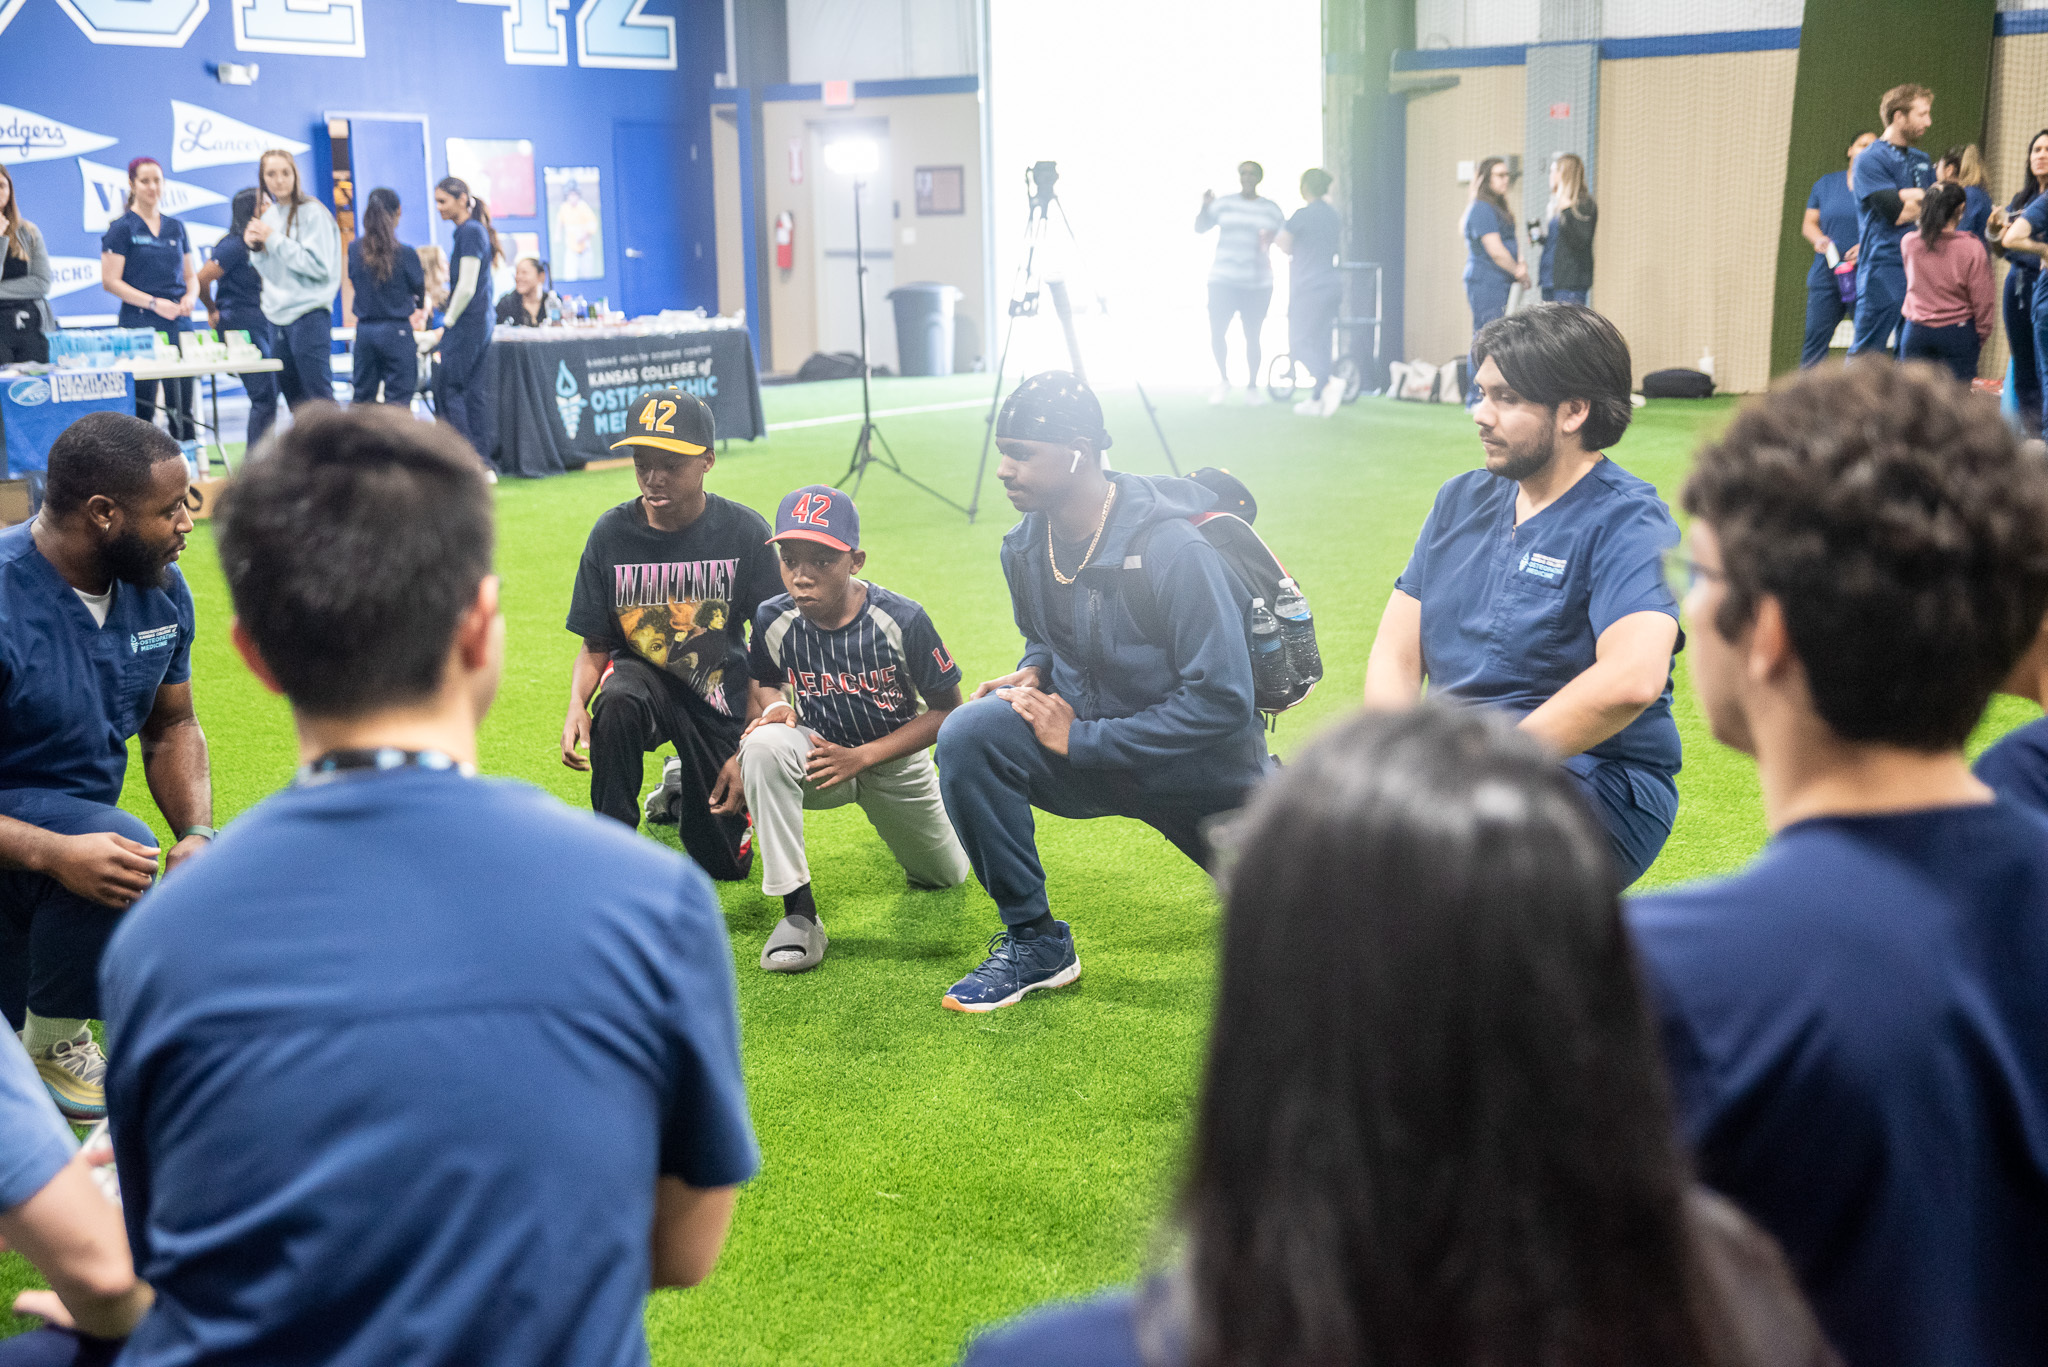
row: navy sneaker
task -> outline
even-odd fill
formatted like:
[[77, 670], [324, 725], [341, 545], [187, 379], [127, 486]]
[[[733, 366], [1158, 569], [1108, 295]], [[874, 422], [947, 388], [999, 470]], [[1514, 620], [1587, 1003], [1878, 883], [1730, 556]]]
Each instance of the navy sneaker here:
[[1018, 1003], [1030, 991], [1064, 987], [1079, 978], [1080, 966], [1068, 923], [1055, 920], [1056, 933], [1021, 940], [1005, 930], [989, 940], [989, 956], [979, 967], [952, 987], [941, 1003], [946, 1009], [974, 1013], [987, 1012]]

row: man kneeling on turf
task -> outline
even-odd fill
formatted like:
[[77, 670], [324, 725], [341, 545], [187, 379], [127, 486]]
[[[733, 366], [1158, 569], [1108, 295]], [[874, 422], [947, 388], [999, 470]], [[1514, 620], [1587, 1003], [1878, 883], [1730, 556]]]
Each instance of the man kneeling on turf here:
[[[787, 592], [763, 603], [755, 618], [750, 665], [758, 714], [739, 745], [746, 807], [752, 814], [764, 866], [763, 893], [783, 898], [785, 914], [763, 949], [759, 965], [770, 972], [802, 972], [821, 962], [828, 940], [816, 909], [803, 842], [802, 813], [857, 802], [904, 869], [913, 888], [948, 888], [966, 880], [970, 866], [944, 810], [930, 749], [946, 716], [960, 704], [960, 673], [920, 604], [855, 577], [865, 564], [856, 507], [847, 493], [816, 484], [786, 495], [778, 509], [774, 536]], [[713, 812], [737, 812], [740, 795], [732, 792]]]
[[[942, 727], [938, 757], [945, 804], [980, 880], [996, 903], [1005, 927], [986, 962], [948, 991], [943, 1006], [978, 1013], [1014, 1004], [1030, 991], [1064, 986], [1079, 977], [1079, 963], [1070, 928], [1051, 914], [1035, 840], [1033, 806], [1073, 819], [1122, 814], [1149, 823], [1192, 860], [1208, 862], [1203, 820], [1241, 806], [1269, 764], [1255, 699], [1244, 612], [1221, 554], [1187, 520], [1214, 505], [1217, 496], [1193, 481], [1107, 472], [1101, 455], [1110, 444], [1095, 395], [1073, 374], [1054, 371], [1031, 377], [1012, 393], [997, 419], [998, 477], [1023, 520], [1004, 537], [1000, 557], [1026, 647], [1018, 672], [982, 684]], [[1152, 607], [1133, 611], [1131, 579], [1143, 575]]]

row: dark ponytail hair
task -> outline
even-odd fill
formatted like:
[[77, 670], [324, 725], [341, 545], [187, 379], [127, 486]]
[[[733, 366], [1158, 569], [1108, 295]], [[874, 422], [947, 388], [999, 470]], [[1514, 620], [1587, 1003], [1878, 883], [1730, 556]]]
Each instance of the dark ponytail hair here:
[[401, 207], [398, 195], [389, 187], [377, 187], [369, 194], [363, 216], [363, 257], [375, 278], [381, 282], [389, 279], [396, 263], [398, 243], [395, 234], [395, 220]]
[[487, 234], [490, 247], [490, 261], [493, 265], [502, 261], [503, 254], [498, 235], [492, 222], [488, 207], [480, 197], [474, 195], [464, 181], [456, 177], [451, 176], [443, 178], [437, 185], [436, 189], [453, 197], [462, 199], [473, 216], [479, 219]]
[[1967, 203], [1965, 187], [1953, 181], [1943, 181], [1927, 191], [1921, 207], [1919, 231], [1923, 243], [1936, 250], [1941, 233], [1954, 222]]
[[258, 187], [245, 187], [234, 194], [231, 203], [231, 222], [228, 236], [240, 239], [250, 222], [256, 215], [261, 193]]

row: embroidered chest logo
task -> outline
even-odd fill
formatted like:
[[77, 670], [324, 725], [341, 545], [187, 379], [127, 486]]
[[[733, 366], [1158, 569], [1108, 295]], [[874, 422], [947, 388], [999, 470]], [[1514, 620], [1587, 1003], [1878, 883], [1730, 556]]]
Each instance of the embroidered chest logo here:
[[130, 635], [129, 644], [131, 654], [140, 654], [170, 648], [175, 645], [180, 630], [176, 624], [147, 629]]
[[1562, 578], [1568, 566], [1568, 560], [1531, 551], [1523, 556], [1518, 566], [1519, 572], [1550, 582], [1556, 582]]

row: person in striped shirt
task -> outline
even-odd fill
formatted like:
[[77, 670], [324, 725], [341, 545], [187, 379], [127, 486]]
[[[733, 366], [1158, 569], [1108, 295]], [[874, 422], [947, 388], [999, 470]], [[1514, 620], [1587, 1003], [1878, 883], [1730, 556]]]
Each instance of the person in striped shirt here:
[[859, 544], [858, 510], [846, 492], [811, 484], [782, 498], [773, 535], [786, 592], [761, 603], [754, 620], [749, 670], [759, 714], [744, 733], [739, 752], [745, 806], [751, 812], [763, 867], [763, 893], [782, 898], [785, 913], [762, 950], [759, 966], [768, 972], [804, 972], [821, 963], [828, 941], [816, 907], [803, 840], [803, 812], [857, 803], [903, 868], [913, 889], [944, 889], [963, 883], [972, 868], [943, 807], [931, 749], [945, 716], [961, 703], [961, 674], [920, 604], [858, 577], [867, 559]]
[[1218, 241], [1208, 281], [1212, 347], [1221, 382], [1209, 401], [1220, 405], [1228, 396], [1231, 384], [1227, 358], [1227, 332], [1233, 316], [1241, 320], [1247, 366], [1245, 403], [1255, 405], [1267, 401], [1257, 382], [1262, 356], [1260, 335], [1275, 283], [1268, 250], [1288, 220], [1277, 203], [1257, 194], [1264, 172], [1258, 162], [1246, 161], [1238, 166], [1240, 193], [1220, 198], [1206, 189], [1193, 229], [1199, 234], [1218, 228]]

